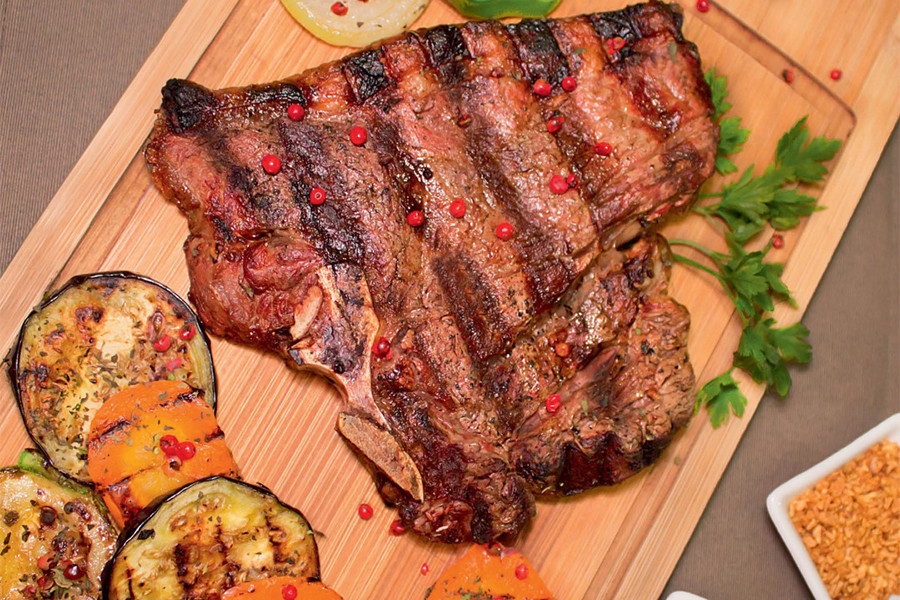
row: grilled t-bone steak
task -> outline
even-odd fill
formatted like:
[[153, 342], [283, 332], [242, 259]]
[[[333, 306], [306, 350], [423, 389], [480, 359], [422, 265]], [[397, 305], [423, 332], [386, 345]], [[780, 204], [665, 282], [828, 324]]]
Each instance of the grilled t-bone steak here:
[[614, 12], [557, 20], [526, 20], [509, 26], [490, 20], [407, 33], [344, 59], [268, 85], [212, 91], [191, 82], [172, 80], [163, 89], [163, 105], [145, 153], [155, 182], [189, 219], [191, 234], [185, 245], [193, 303], [214, 333], [280, 353], [298, 367], [315, 369], [336, 381], [348, 397], [337, 422], [340, 433], [370, 461], [384, 499], [397, 504], [406, 526], [437, 541], [487, 540], [520, 530], [534, 511], [534, 494], [568, 494], [620, 481], [653, 461], [691, 414], [693, 377], [686, 350], [688, 312], [666, 295], [670, 257], [664, 240], [650, 231], [663, 216], [687, 208], [712, 169], [719, 135], [695, 46], [682, 38], [679, 9], [655, 2]]

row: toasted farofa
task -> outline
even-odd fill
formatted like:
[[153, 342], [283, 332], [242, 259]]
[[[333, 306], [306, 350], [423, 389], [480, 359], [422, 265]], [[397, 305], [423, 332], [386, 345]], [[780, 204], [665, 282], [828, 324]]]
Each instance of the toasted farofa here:
[[873, 446], [865, 453], [823, 479], [793, 500], [789, 506], [789, 515], [800, 535], [831, 597], [840, 600], [885, 599], [900, 592], [900, 448], [897, 443], [886, 441]]

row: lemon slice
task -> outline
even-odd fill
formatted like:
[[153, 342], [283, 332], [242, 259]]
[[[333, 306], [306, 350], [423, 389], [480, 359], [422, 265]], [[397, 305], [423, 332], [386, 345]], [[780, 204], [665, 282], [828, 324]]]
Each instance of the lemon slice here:
[[316, 37], [330, 44], [341, 46], [362, 47], [377, 41], [400, 33], [415, 21], [427, 7], [429, 0], [342, 0], [338, 3], [328, 0], [280, 0], [288, 12], [305, 28]]

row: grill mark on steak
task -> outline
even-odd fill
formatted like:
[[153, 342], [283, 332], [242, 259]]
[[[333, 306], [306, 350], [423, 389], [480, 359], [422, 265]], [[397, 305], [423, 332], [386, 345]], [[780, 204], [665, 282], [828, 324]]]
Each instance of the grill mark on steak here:
[[[463, 30], [472, 55], [481, 60], [469, 63], [469, 78], [479, 80], [480, 86], [462, 86], [460, 93], [461, 111], [471, 114], [473, 122], [465, 131], [467, 141], [466, 148], [480, 177], [516, 230], [511, 243], [522, 256], [521, 265], [529, 281], [529, 295], [535, 312], [540, 312], [553, 303], [571, 282], [578, 269], [569, 256], [572, 249], [590, 245], [594, 232], [588, 216], [576, 193], [556, 197], [549, 189], [550, 179], [566, 161], [553, 152], [554, 143], [536, 106], [530, 86], [522, 81], [524, 74], [506, 29], [497, 23], [468, 24]], [[505, 71], [502, 77], [493, 76], [497, 68]]]
[[526, 19], [515, 24], [507, 25], [506, 28], [513, 40], [523, 67], [527, 73], [528, 79], [532, 84], [538, 79], [543, 79], [555, 86], [559, 84], [569, 73], [568, 65], [546, 21], [542, 20]]
[[357, 102], [364, 102], [392, 83], [390, 79], [386, 74], [384, 66], [381, 61], [380, 49], [373, 49], [359, 53], [348, 58], [343, 66], [343, 70]]
[[[339, 171], [328, 168], [333, 158], [325, 146], [325, 139], [336, 134], [328, 124], [312, 124], [305, 121], [298, 122], [282, 121], [278, 124], [279, 134], [288, 160], [282, 161], [282, 169], [290, 181], [291, 197], [296, 210], [296, 222], [320, 248], [329, 264], [346, 262], [362, 265], [364, 250], [360, 234], [354, 226], [355, 222], [346, 207], [341, 201], [347, 186]], [[317, 187], [326, 190], [326, 202], [318, 207], [310, 203], [311, 190]]]
[[437, 68], [449, 64], [458, 62], [464, 58], [471, 58], [459, 27], [455, 25], [442, 25], [421, 32], [416, 36], [424, 40], [424, 44], [429, 60], [430, 67]]
[[[340, 432], [371, 460], [384, 498], [399, 505], [401, 517], [412, 530], [441, 541], [487, 540], [520, 530], [534, 512], [533, 493], [572, 493], [629, 476], [653, 459], [690, 416], [693, 378], [686, 352], [687, 315], [665, 292], [669, 261], [664, 241], [647, 235], [623, 251], [611, 249], [671, 213], [685, 208], [713, 166], [718, 135], [695, 47], [680, 36], [678, 9], [653, 2], [618, 13], [516, 24], [475, 23], [410, 33], [279, 83], [213, 92], [176, 81], [164, 106], [145, 151], [155, 182], [188, 216], [191, 233], [185, 248], [192, 284], [191, 297], [211, 331], [277, 352], [336, 380], [349, 398], [339, 421]], [[578, 78], [577, 90], [536, 97], [529, 81], [540, 76], [556, 83], [568, 73]], [[581, 186], [559, 196], [548, 191], [551, 174], [580, 174]], [[264, 174], [259, 159], [268, 152], [282, 157], [281, 173]], [[308, 108], [303, 122], [289, 121], [284, 114], [293, 98]], [[360, 148], [350, 144], [348, 131], [358, 124], [367, 128], [370, 140]], [[390, 357], [372, 357], [370, 349], [380, 335], [391, 341]], [[505, 243], [494, 234], [500, 221], [513, 222], [516, 236]], [[543, 403], [553, 391], [564, 397], [560, 411], [548, 415]], [[550, 137], [545, 122], [556, 113], [566, 118], [563, 130]], [[425, 225], [412, 229], [405, 220], [412, 208], [426, 213]], [[311, 207], [308, 195], [312, 186], [326, 189], [326, 203]], [[466, 216], [454, 219], [448, 209], [454, 198], [465, 198]], [[611, 143], [614, 154], [602, 158], [592, 150], [598, 140]], [[626, 47], [612, 53], [605, 41], [619, 35]], [[564, 357], [554, 351], [561, 341], [571, 348]]]

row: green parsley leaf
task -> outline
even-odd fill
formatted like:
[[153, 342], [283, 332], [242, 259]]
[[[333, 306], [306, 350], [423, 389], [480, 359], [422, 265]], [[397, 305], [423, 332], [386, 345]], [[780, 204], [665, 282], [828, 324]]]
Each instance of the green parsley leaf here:
[[741, 127], [741, 119], [738, 117], [731, 117], [722, 120], [720, 123], [720, 138], [717, 151], [716, 166], [716, 170], [722, 174], [728, 174], [736, 171], [737, 167], [733, 162], [725, 157], [740, 151], [743, 144], [747, 141], [750, 131]]
[[800, 216], [806, 216], [824, 208], [817, 205], [817, 200], [810, 196], [799, 193], [797, 189], [783, 189], [776, 191], [768, 205], [768, 220], [776, 230], [786, 230], [798, 226]]
[[730, 370], [714, 378], [705, 384], [698, 393], [695, 411], [703, 404], [708, 412], [712, 426], [716, 428], [727, 422], [732, 411], [737, 418], [742, 417], [748, 400], [741, 391]]
[[748, 168], [739, 180], [723, 187], [720, 202], [704, 209], [709, 213], [720, 217], [725, 221], [737, 241], [744, 243], [762, 230], [769, 217], [769, 204], [774, 198], [776, 191], [792, 176], [789, 168], [770, 165], [760, 177], [753, 177], [754, 165]]
[[774, 309], [773, 297], [791, 299], [789, 290], [780, 278], [783, 271], [783, 265], [779, 263], [767, 263], [762, 262], [769, 249], [748, 252], [730, 235], [728, 239], [730, 255], [718, 254], [723, 285], [730, 289], [736, 306], [745, 320], [753, 320], [757, 315]]
[[704, 79], [709, 86], [711, 91], [712, 102], [714, 109], [714, 114], [713, 118], [716, 119], [730, 109], [732, 104], [724, 101], [728, 94], [727, 87], [727, 78], [724, 76], [718, 76], [715, 67], [704, 74]]
[[807, 183], [821, 181], [827, 172], [826, 168], [820, 163], [831, 159], [841, 146], [840, 140], [830, 140], [824, 137], [815, 138], [807, 144], [809, 132], [806, 126], [807, 117], [803, 117], [779, 140], [776, 151], [776, 163], [793, 170], [792, 180], [796, 179]]
[[670, 245], [686, 245], [699, 251], [712, 260], [719, 271], [713, 270], [679, 254], [673, 255], [676, 260], [704, 270], [715, 276], [726, 290], [745, 323], [754, 323], [763, 313], [774, 309], [774, 297], [793, 302], [789, 289], [781, 279], [784, 266], [780, 263], [768, 263], [763, 261], [771, 246], [749, 253], [733, 235], [726, 235], [730, 253], [714, 252], [690, 240], [674, 239], [670, 240]]
[[789, 392], [792, 382], [786, 366], [786, 362], [808, 363], [811, 357], [811, 348], [806, 340], [810, 331], [799, 322], [785, 328], [774, 328], [775, 319], [767, 318], [745, 328], [734, 356], [734, 365], [750, 374], [755, 381], [764, 382], [775, 389], [783, 398]]

